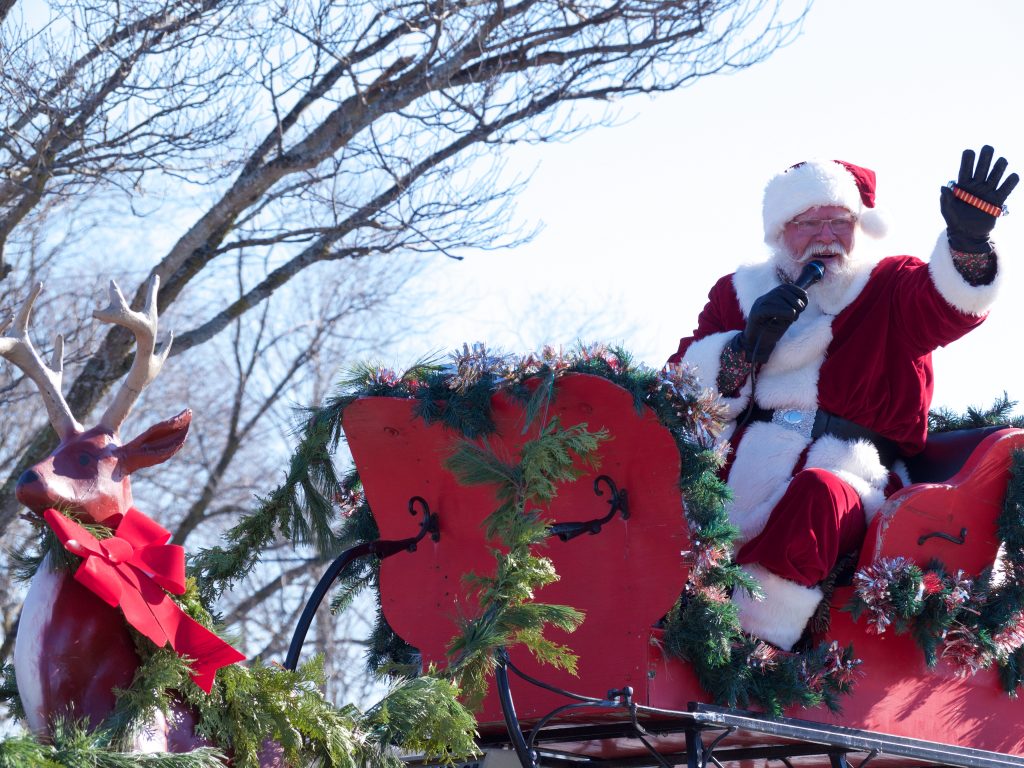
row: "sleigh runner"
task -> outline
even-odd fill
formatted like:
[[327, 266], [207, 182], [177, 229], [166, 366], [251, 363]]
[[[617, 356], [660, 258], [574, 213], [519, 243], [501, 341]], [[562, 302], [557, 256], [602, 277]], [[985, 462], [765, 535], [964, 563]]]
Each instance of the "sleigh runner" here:
[[[638, 392], [624, 390], [618, 357], [606, 353], [590, 360], [585, 352], [572, 371], [543, 366], [539, 383], [522, 376], [523, 391], [495, 385], [486, 412], [493, 421], [486, 441], [497, 456], [512, 457], [542, 429], [528, 412], [543, 407], [545, 419], [610, 434], [600, 448], [600, 467], [561, 487], [544, 512], [552, 533], [544, 552], [561, 578], [537, 591], [536, 601], [580, 608], [587, 617], [574, 633], [549, 630], [551, 639], [572, 649], [578, 660], [577, 675], [539, 663], [521, 647], [498, 653], [496, 680], [477, 713], [480, 746], [504, 751], [488, 755], [483, 764], [544, 765], [669, 765], [781, 760], [792, 765], [845, 765], [852, 754], [878, 765], [944, 764], [962, 766], [1024, 765], [1024, 734], [1016, 700], [1007, 695], [995, 668], [977, 669], [970, 675], [941, 661], [930, 668], [910, 633], [873, 632], [842, 609], [855, 595], [850, 584], [835, 587], [827, 632], [815, 637], [821, 664], [808, 668], [808, 676], [821, 675], [842, 712], [792, 705], [770, 717], [756, 698], [718, 707], [690, 663], [669, 652], [661, 622], [697, 569], [715, 568], [692, 535], [703, 528], [684, 517], [679, 488], [701, 474], [691, 466], [701, 450], [681, 455], [680, 439], [702, 442], [700, 419], [688, 421], [689, 437], [680, 438], [680, 424], [665, 426], [664, 412], [638, 404]], [[384, 617], [398, 636], [418, 650], [423, 668], [450, 662], [449, 644], [476, 609], [462, 576], [495, 571], [482, 521], [496, 503], [494, 487], [462, 485], [444, 465], [460, 435], [441, 424], [445, 407], [423, 419], [423, 393], [411, 393], [397, 381], [347, 405], [342, 424], [381, 537], [341, 557], [307, 608], [306, 623], [337, 574], [356, 556], [380, 556], [380, 593]], [[900, 559], [925, 570], [938, 559], [948, 571], [977, 578], [996, 562], [1001, 537], [997, 527], [1015, 449], [1024, 447], [1024, 431], [997, 428], [937, 435], [909, 465], [914, 484], [892, 496], [870, 526], [857, 570]], [[288, 661], [295, 665], [306, 627], [300, 625]], [[765, 666], [793, 662], [766, 649]], [[472, 377], [476, 384], [494, 373], [477, 371]], [[536, 393], [549, 385], [547, 399]]]

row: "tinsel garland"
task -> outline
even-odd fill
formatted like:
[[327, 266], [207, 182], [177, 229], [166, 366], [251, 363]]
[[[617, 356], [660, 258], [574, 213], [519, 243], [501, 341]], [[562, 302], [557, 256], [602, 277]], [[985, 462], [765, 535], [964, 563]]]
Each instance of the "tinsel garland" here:
[[997, 574], [988, 569], [973, 578], [960, 571], [951, 574], [939, 561], [931, 561], [923, 570], [906, 558], [882, 558], [854, 575], [854, 595], [847, 607], [855, 619], [866, 618], [868, 631], [880, 634], [891, 628], [897, 633], [910, 632], [921, 648], [928, 666], [934, 666], [940, 659], [953, 668], [957, 675], [966, 677], [996, 664], [1005, 689], [1013, 695], [1022, 683], [1024, 655], [1024, 451], [1018, 450], [1012, 455], [1011, 477], [1002, 511], [997, 523], [999, 537], [1003, 545]]
[[[838, 707], [839, 695], [851, 691], [859, 663], [848, 649], [825, 643], [802, 654], [781, 653], [743, 633], [728, 593], [735, 588], [757, 590], [757, 585], [730, 560], [736, 533], [724, 510], [729, 491], [716, 474], [723, 461], [722, 446], [715, 439], [725, 417], [721, 405], [710, 391], [702, 388], [689, 370], [676, 365], [657, 370], [634, 364], [625, 350], [601, 345], [580, 346], [567, 352], [551, 348], [523, 357], [499, 354], [477, 344], [464, 346], [445, 361], [420, 364], [401, 375], [383, 366], [365, 366], [354, 374], [337, 395], [309, 418], [337, 425], [347, 404], [362, 396], [386, 396], [416, 399], [416, 412], [429, 423], [439, 422], [468, 438], [484, 437], [494, 431], [489, 402], [496, 391], [506, 392], [524, 403], [527, 422], [546, 412], [561, 376], [574, 372], [598, 375], [628, 390], [637, 409], [650, 407], [675, 440], [681, 459], [680, 483], [692, 549], [685, 555], [691, 559], [690, 579], [679, 602], [666, 615], [665, 650], [692, 663], [701, 683], [717, 703], [733, 706], [759, 704], [775, 715], [790, 705]], [[376, 663], [401, 662], [414, 658], [405, 643], [389, 641], [390, 631], [380, 624], [375, 632], [376, 648], [397, 647], [401, 658], [392, 659], [371, 654]], [[352, 525], [371, 511], [363, 504], [349, 517]], [[457, 637], [455, 645], [471, 642]]]

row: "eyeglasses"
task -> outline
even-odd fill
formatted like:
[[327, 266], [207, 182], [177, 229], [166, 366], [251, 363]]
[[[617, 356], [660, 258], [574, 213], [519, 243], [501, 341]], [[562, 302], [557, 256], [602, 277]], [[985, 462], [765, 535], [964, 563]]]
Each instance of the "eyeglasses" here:
[[842, 218], [797, 220], [788, 223], [795, 228], [797, 232], [803, 235], [818, 234], [827, 224], [832, 232], [838, 235], [846, 235], [852, 232], [856, 223], [856, 219], [849, 217], [840, 217]]

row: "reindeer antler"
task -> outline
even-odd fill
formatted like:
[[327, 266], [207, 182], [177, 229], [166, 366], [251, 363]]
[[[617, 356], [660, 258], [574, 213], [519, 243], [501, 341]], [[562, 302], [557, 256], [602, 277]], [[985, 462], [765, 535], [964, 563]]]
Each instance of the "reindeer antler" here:
[[22, 306], [14, 320], [13, 335], [5, 335], [13, 319], [8, 315], [0, 324], [0, 346], [0, 354], [21, 370], [35, 383], [43, 398], [50, 422], [61, 440], [83, 429], [74, 417], [61, 391], [63, 371], [63, 336], [56, 335], [51, 367], [46, 366], [32, 344], [28, 334], [28, 326], [33, 305], [42, 289], [42, 283], [37, 283], [26, 302]]
[[133, 311], [115, 282], [110, 281], [108, 307], [93, 311], [93, 317], [102, 321], [122, 326], [131, 331], [136, 338], [137, 348], [131, 368], [111, 404], [100, 419], [99, 424], [114, 433], [118, 432], [131, 409], [145, 387], [155, 379], [168, 355], [173, 337], [173, 333], [158, 356], [155, 352], [158, 319], [157, 298], [160, 278], [155, 274], [148, 284], [144, 312]]

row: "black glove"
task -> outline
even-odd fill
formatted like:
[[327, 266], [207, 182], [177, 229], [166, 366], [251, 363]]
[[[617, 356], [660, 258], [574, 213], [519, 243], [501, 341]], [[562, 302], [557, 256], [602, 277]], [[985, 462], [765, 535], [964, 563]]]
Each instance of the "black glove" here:
[[754, 363], [766, 363], [777, 343], [806, 307], [808, 298], [806, 291], [793, 284], [782, 284], [756, 299], [751, 308], [745, 330], [734, 338], [732, 342], [735, 348], [743, 351], [748, 361]]
[[[940, 210], [947, 224], [947, 232], [950, 245], [954, 250], [971, 253], [989, 253], [992, 249], [989, 236], [996, 223], [996, 217], [956, 197], [951, 189], [943, 187], [940, 194]], [[985, 144], [980, 151], [976, 168], [974, 151], [969, 149], [963, 152], [956, 186], [982, 200], [1000, 208], [1018, 183], [1020, 177], [1014, 172], [999, 186], [1000, 180], [1007, 167], [1007, 161], [1001, 157], [990, 167], [994, 151], [991, 146]]]

